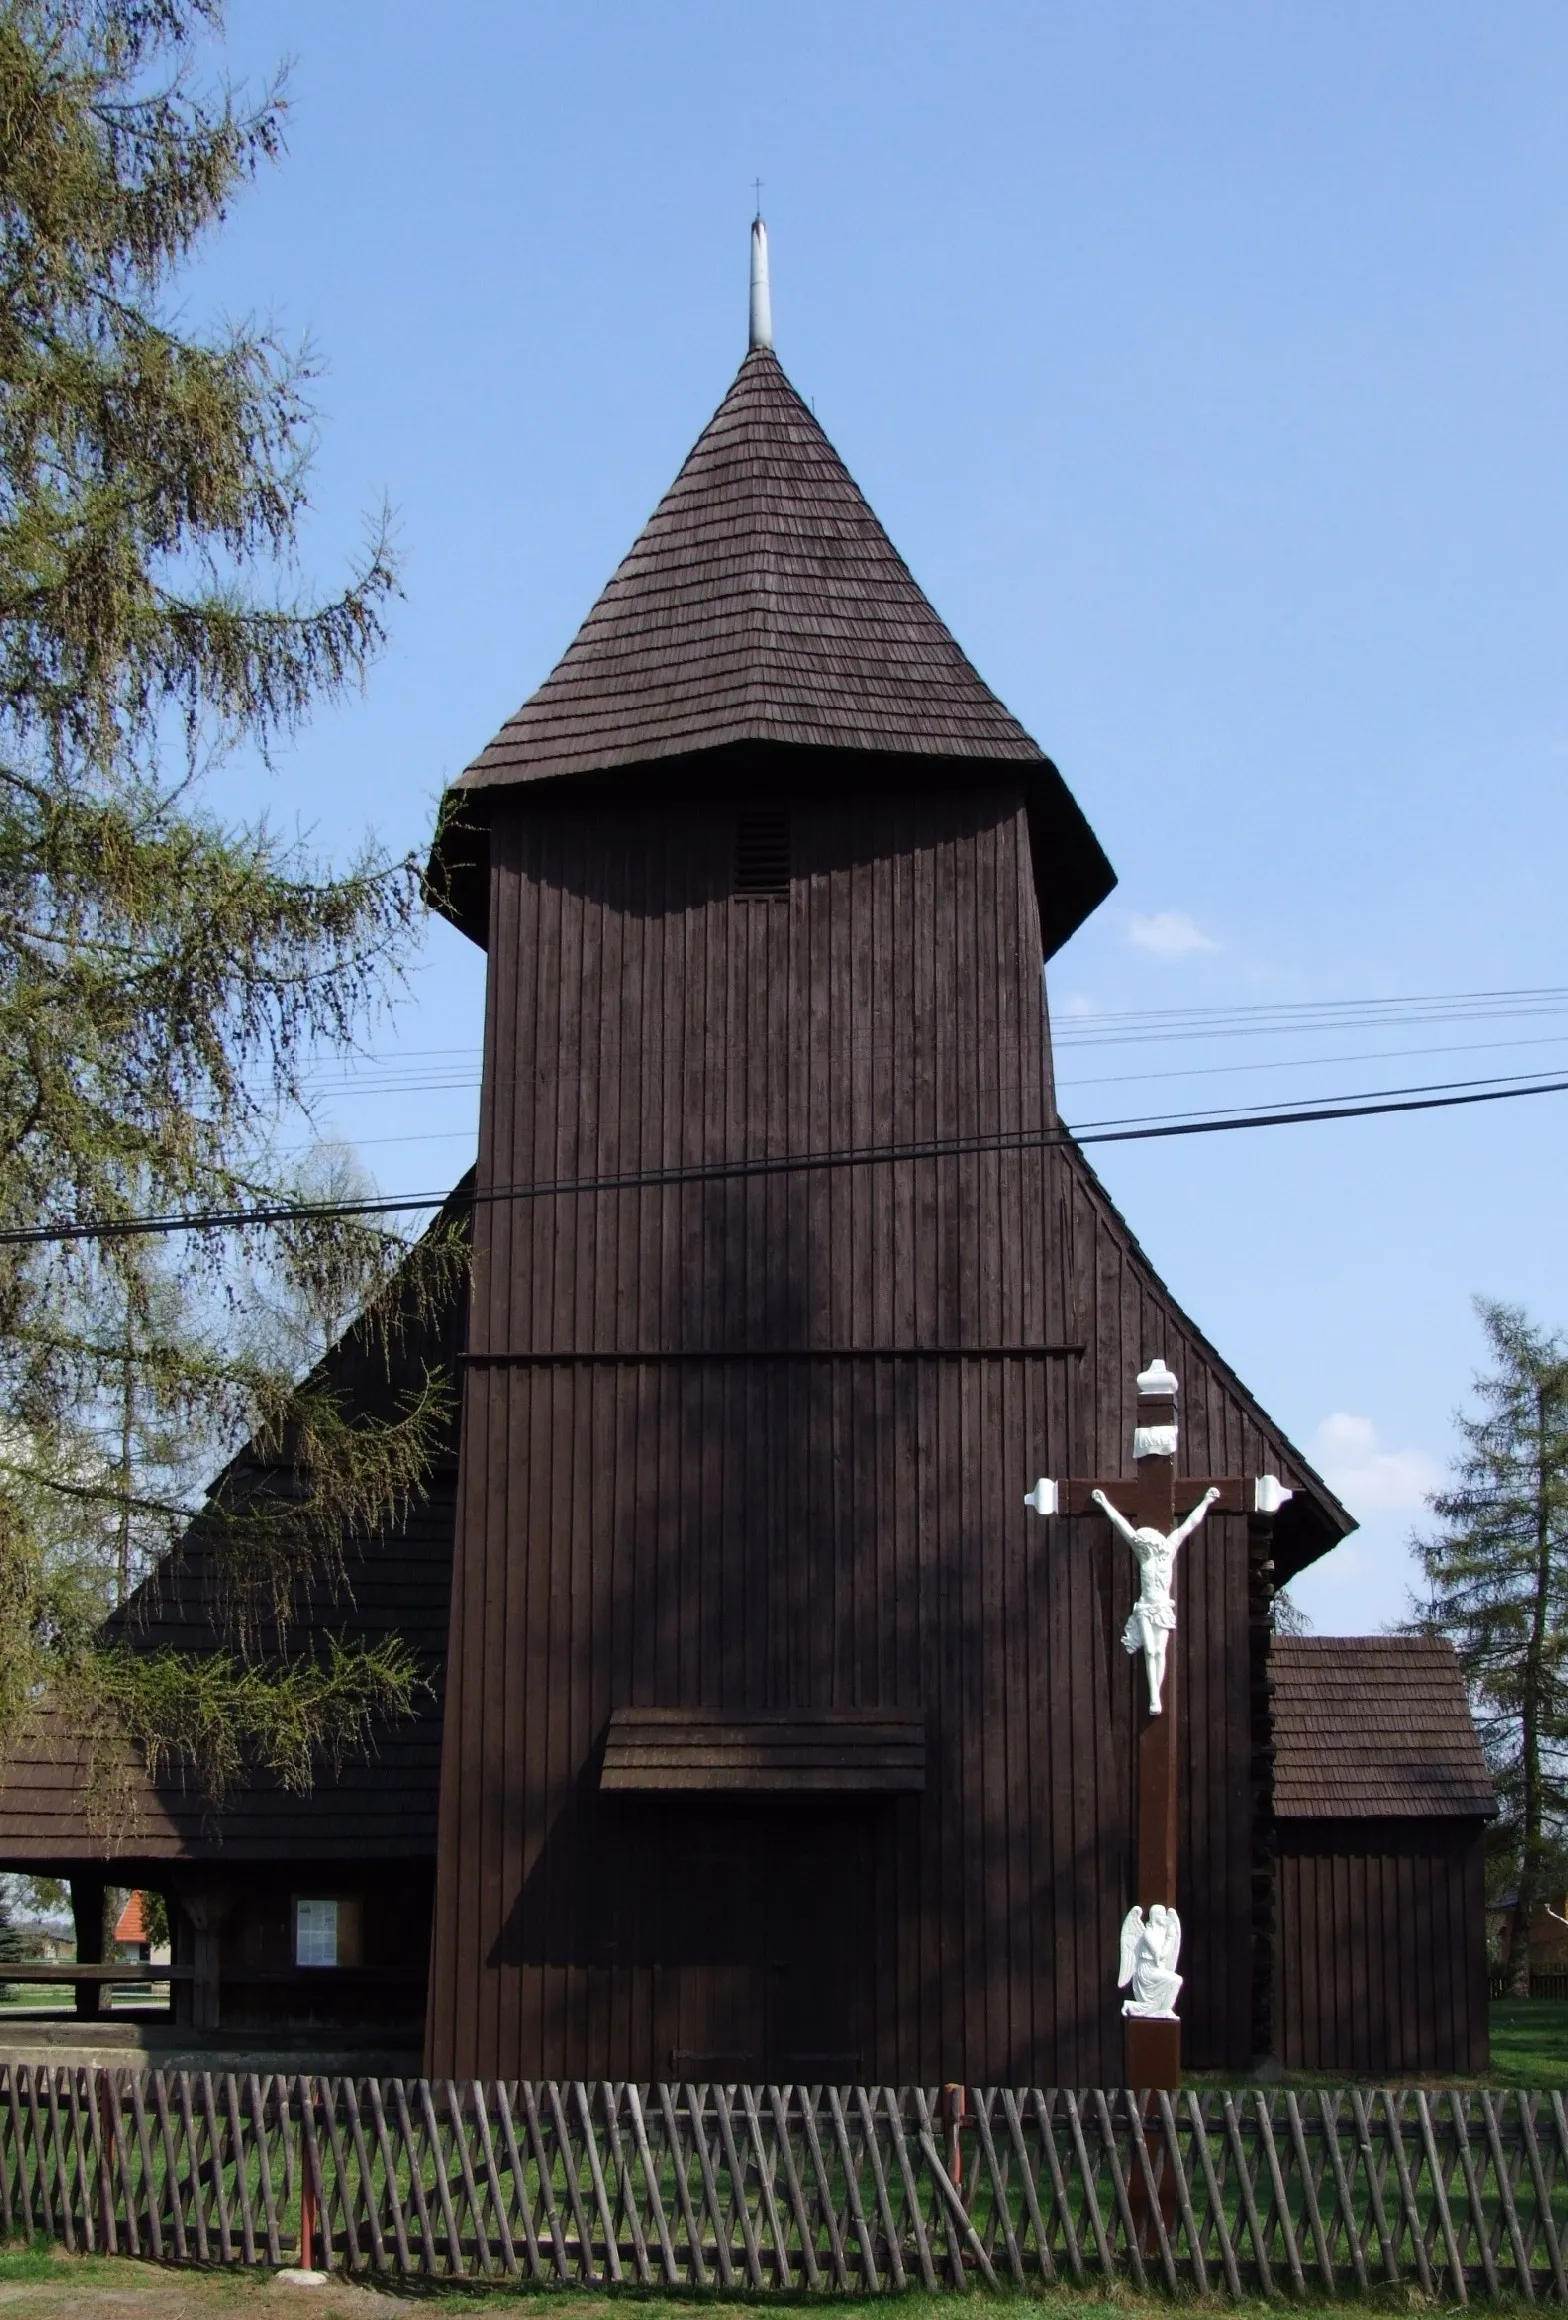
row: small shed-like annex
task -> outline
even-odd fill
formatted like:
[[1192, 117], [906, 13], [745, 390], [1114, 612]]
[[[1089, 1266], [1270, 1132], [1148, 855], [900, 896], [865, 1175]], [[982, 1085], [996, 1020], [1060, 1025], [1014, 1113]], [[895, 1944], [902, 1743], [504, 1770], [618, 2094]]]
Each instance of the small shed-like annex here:
[[1483, 1838], [1496, 1798], [1469, 1710], [1460, 1666], [1450, 1645], [1427, 1637], [1277, 1637], [1270, 1654], [1274, 1717], [1274, 1811], [1277, 1841], [1276, 2051], [1286, 2068], [1369, 2073], [1480, 2071], [1489, 2063]]

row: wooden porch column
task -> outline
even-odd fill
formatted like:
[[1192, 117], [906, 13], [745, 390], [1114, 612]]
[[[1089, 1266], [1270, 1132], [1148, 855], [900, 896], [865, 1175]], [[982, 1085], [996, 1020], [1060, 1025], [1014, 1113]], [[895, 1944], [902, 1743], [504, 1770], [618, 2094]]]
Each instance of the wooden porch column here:
[[221, 1930], [235, 1903], [232, 1889], [222, 1884], [204, 1884], [181, 1889], [179, 1902], [193, 1930], [191, 2026], [194, 2030], [216, 2031], [221, 2025], [220, 1981], [221, 1975]]
[[[108, 1923], [108, 1887], [103, 1872], [87, 1871], [71, 1876], [70, 1889], [78, 1964], [100, 1964], [106, 1960], [113, 1930]], [[74, 2012], [79, 2018], [96, 2019], [111, 2011], [111, 1992], [105, 1983], [77, 1983], [74, 1992]]]

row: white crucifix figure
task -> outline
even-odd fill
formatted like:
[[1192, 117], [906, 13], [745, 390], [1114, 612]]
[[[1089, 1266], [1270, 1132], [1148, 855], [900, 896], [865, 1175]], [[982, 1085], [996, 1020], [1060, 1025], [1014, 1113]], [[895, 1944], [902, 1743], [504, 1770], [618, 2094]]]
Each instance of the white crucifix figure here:
[[1150, 1715], [1159, 1715], [1169, 1635], [1177, 1624], [1172, 1590], [1177, 1551], [1202, 1522], [1221, 1492], [1212, 1487], [1179, 1525], [1167, 1535], [1150, 1526], [1134, 1526], [1098, 1488], [1092, 1498], [1126, 1540], [1140, 1564], [1140, 1592], [1123, 1632], [1123, 1645], [1129, 1653], [1143, 1652], [1148, 1682]]

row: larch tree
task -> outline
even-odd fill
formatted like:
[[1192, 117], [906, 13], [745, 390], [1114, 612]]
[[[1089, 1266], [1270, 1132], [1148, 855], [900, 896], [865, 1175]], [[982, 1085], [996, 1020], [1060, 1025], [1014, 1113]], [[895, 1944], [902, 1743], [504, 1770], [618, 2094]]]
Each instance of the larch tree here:
[[1494, 1853], [1511, 1875], [1516, 1894], [1508, 1959], [1509, 1994], [1529, 1995], [1530, 1931], [1568, 1834], [1568, 1344], [1533, 1325], [1520, 1307], [1476, 1301], [1495, 1366], [1475, 1381], [1479, 1413], [1457, 1417], [1462, 1445], [1450, 1487], [1430, 1500], [1439, 1528], [1414, 1542], [1429, 1588], [1415, 1624], [1451, 1639], [1458, 1652], [1499, 1797]]
[[[394, 574], [380, 535], [335, 596], [301, 596], [293, 572], [314, 430], [310, 355], [251, 325], [188, 328], [172, 305], [178, 269], [283, 141], [282, 84], [251, 102], [198, 76], [204, 43], [222, 30], [219, 0], [0, 0], [0, 1746], [45, 1695], [110, 1750], [130, 1735], [153, 1761], [178, 1753], [215, 1794], [246, 1760], [304, 1784], [318, 1756], [362, 1740], [373, 1717], [407, 1710], [419, 1676], [403, 1646], [291, 1653], [288, 1630], [301, 1591], [341, 1583], [343, 1540], [397, 1518], [448, 1418], [448, 1388], [436, 1377], [373, 1423], [340, 1405], [318, 1360], [325, 1324], [361, 1308], [393, 1330], [410, 1310], [410, 1278], [437, 1296], [459, 1257], [440, 1233], [416, 1246], [334, 1212], [334, 1201], [276, 1227], [69, 1237], [73, 1225], [273, 1207], [297, 1197], [312, 1064], [355, 1045], [394, 986], [422, 907], [416, 865], [371, 843], [335, 869], [261, 818], [236, 826], [206, 805], [205, 775], [236, 749], [264, 765], [314, 705], [357, 683], [378, 645]], [[197, 1669], [105, 1636], [104, 1616], [172, 1552], [199, 1508], [207, 1550], [226, 1562], [229, 1633]], [[288, 1491], [242, 1501], [203, 1487], [245, 1439], [291, 1475]]]

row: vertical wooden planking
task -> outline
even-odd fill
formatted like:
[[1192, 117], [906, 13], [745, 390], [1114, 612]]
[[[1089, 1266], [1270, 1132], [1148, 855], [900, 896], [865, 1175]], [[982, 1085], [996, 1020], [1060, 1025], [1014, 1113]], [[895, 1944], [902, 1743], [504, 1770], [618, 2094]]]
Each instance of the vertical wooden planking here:
[[[1120, 2047], [1104, 1964], [1122, 1899], [1132, 1693], [1114, 1641], [1131, 1574], [1108, 1565], [1112, 1599], [1096, 1608], [1098, 1534], [1037, 1533], [1017, 1506], [1017, 1479], [1065, 1451], [1124, 1462], [1132, 1361], [1159, 1335], [1190, 1374], [1194, 1450], [1247, 1444], [1236, 1389], [1177, 1317], [1081, 1160], [996, 1153], [496, 1207], [476, 1242], [474, 1350], [467, 1376], [429, 2058], [446, 2072], [571, 2070], [642, 2078], [667, 2067], [669, 2009], [706, 1968], [656, 1969], [634, 1927], [602, 1923], [594, 1855], [609, 1840], [590, 1767], [608, 1712], [623, 1700], [927, 1705], [938, 1776], [865, 1839], [883, 1905], [860, 2068], [989, 2082], [1031, 2073], [1103, 2077]], [[787, 901], [735, 902], [728, 889], [733, 811], [687, 795], [593, 812], [551, 801], [497, 800], [482, 1167], [489, 1181], [1037, 1126], [1052, 1105], [1033, 874], [1020, 792], [1000, 776], [995, 790], [793, 800], [795, 874]], [[1221, 2059], [1244, 2061], [1247, 1705], [1236, 1540], [1225, 1539], [1194, 1583], [1192, 1698], [1209, 1702], [1188, 1837], [1212, 1872], [1194, 1906], [1194, 2034]], [[1082, 1390], [1068, 1392], [1069, 1357], [1012, 1362], [980, 1347], [1082, 1333]], [[831, 1365], [736, 1358], [765, 1342], [840, 1348]], [[601, 1359], [641, 1345], [664, 1358], [645, 1369]], [[1030, 1649], [1035, 1620], [1071, 1657]], [[874, 1349], [926, 1346], [919, 1363]]]
[[1370, 2075], [1467, 2071], [1485, 2045], [1484, 1894], [1476, 1866], [1479, 1824], [1432, 1819], [1428, 1822], [1293, 1820], [1280, 1822], [1277, 1868], [1277, 1986], [1282, 2060], [1291, 2068]]

